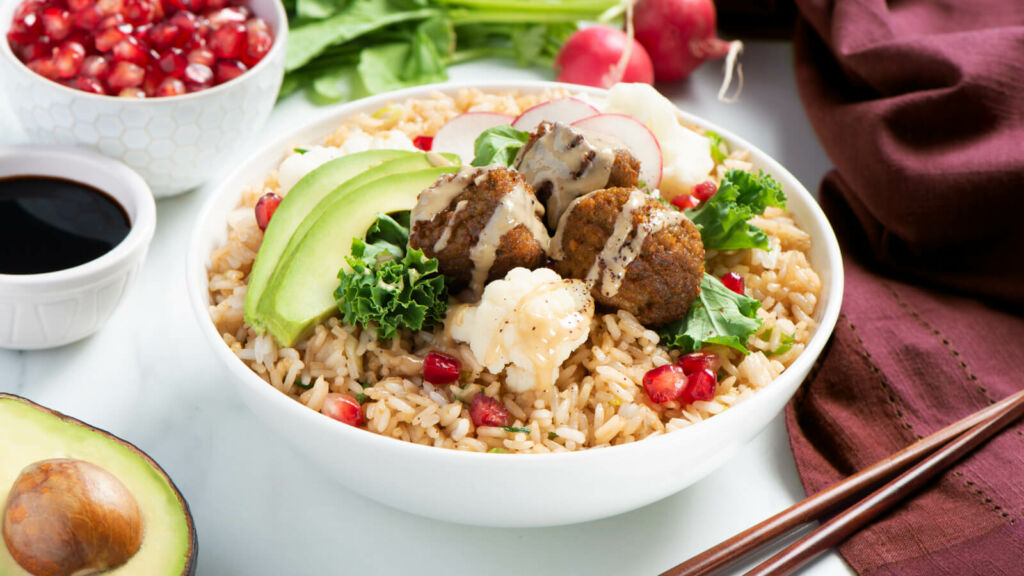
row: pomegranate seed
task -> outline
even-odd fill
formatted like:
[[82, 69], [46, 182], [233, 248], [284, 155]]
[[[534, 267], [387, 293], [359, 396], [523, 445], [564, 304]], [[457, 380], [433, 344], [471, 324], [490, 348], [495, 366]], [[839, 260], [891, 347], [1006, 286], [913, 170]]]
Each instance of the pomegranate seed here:
[[652, 369], [645, 374], [642, 381], [644, 389], [648, 397], [655, 403], [663, 403], [678, 399], [686, 389], [687, 377], [681, 366], [670, 364]]
[[212, 29], [217, 29], [228, 23], [244, 23], [247, 19], [247, 10], [243, 7], [230, 7], [206, 12], [204, 16], [209, 22]]
[[680, 356], [675, 363], [682, 367], [684, 372], [688, 375], [703, 369], [709, 369], [715, 374], [721, 365], [721, 360], [716, 353], [704, 351], [698, 351]]
[[280, 196], [274, 193], [267, 193], [259, 198], [254, 209], [257, 223], [261, 230], [266, 230], [271, 218], [282, 200]]
[[481, 392], [476, 394], [471, 401], [470, 410], [471, 418], [475, 426], [507, 426], [509, 423], [509, 413], [499, 400], [490, 397]]
[[117, 26], [113, 26], [101, 29], [95, 36], [94, 43], [96, 50], [102, 53], [109, 52], [117, 44], [124, 39], [129, 37], [130, 30], [130, 26], [126, 25], [121, 25]]
[[670, 202], [674, 206], [680, 210], [684, 210], [696, 207], [699, 203], [694, 196], [686, 194], [680, 194], [673, 197]]
[[31, 62], [39, 59], [43, 59], [51, 57], [53, 52], [53, 46], [45, 36], [39, 39], [38, 41], [24, 47], [21, 53], [22, 60], [26, 62]]
[[730, 272], [721, 277], [721, 281], [728, 289], [740, 295], [744, 295], [744, 280], [740, 275], [734, 272]]
[[84, 47], [77, 42], [69, 41], [61, 45], [56, 51], [54, 55], [54, 62], [56, 66], [59, 78], [72, 78], [78, 74], [82, 67], [86, 52]]
[[426, 151], [430, 151], [432, 148], [433, 137], [429, 136], [425, 136], [421, 135], [414, 138], [413, 143], [415, 147], [421, 150]]
[[93, 78], [82, 76], [78, 76], [74, 79], [73, 86], [76, 89], [101, 95], [106, 93], [105, 92], [100, 82]]
[[423, 379], [432, 384], [447, 384], [458, 380], [461, 372], [461, 362], [455, 357], [440, 352], [432, 351], [426, 355], [423, 364]]
[[152, 22], [156, 14], [156, 9], [152, 0], [124, 0], [124, 9], [123, 14], [128, 22], [137, 25], [146, 24]]
[[177, 26], [166, 22], [162, 22], [153, 26], [148, 30], [147, 39], [150, 44], [157, 49], [164, 50], [174, 45], [181, 31]]
[[250, 68], [263, 59], [270, 50], [273, 44], [273, 36], [268, 25], [262, 19], [254, 18], [246, 22], [247, 35], [244, 61]]
[[149, 98], [156, 95], [159, 87], [164, 79], [164, 77], [155, 63], [151, 63], [145, 68], [144, 79], [141, 88]]
[[114, 62], [129, 62], [141, 66], [145, 65], [149, 58], [148, 51], [134, 36], [127, 36], [114, 45], [112, 49]]
[[359, 426], [363, 421], [363, 416], [362, 407], [356, 399], [346, 394], [334, 393], [328, 393], [325, 398], [321, 411], [324, 415], [340, 422], [354, 426]]
[[193, 13], [186, 10], [175, 12], [166, 23], [179, 29], [183, 33], [190, 34], [197, 29], [197, 16]]
[[55, 80], [59, 77], [56, 65], [52, 58], [41, 58], [28, 63], [28, 67], [34, 72], [42, 76], [51, 80]]
[[96, 55], [92, 55], [85, 58], [82, 65], [81, 74], [90, 78], [101, 81], [106, 79], [110, 70], [110, 65], [106, 58]]
[[244, 24], [234, 22], [224, 24], [222, 27], [213, 31], [209, 38], [209, 44], [210, 48], [217, 57], [224, 59], [239, 59], [243, 56], [245, 51], [246, 29]]
[[234, 79], [243, 74], [248, 69], [242, 62], [235, 60], [221, 60], [216, 63], [215, 68], [215, 74], [217, 83], [224, 83]]
[[686, 376], [686, 387], [679, 399], [683, 404], [689, 404], [695, 401], [707, 401], [713, 399], [717, 382], [715, 374], [709, 369], [704, 368]]
[[72, 20], [70, 12], [63, 8], [56, 6], [49, 6], [42, 11], [42, 19], [43, 27], [48, 37], [52, 40], [58, 41], [66, 38], [71, 31], [72, 27]]
[[200, 0], [162, 0], [163, 8], [166, 13], [173, 13], [180, 10], [185, 10], [195, 12], [202, 11], [205, 7], [205, 3]]
[[9, 42], [19, 44], [29, 44], [34, 42], [42, 36], [44, 30], [40, 14], [42, 7], [41, 3], [31, 2], [24, 2], [16, 8], [12, 21], [11, 27], [7, 35]]
[[107, 79], [107, 85], [114, 90], [121, 90], [125, 88], [134, 88], [140, 86], [144, 79], [144, 69], [132, 62], [122, 61], [115, 64]]
[[193, 92], [207, 88], [212, 87], [213, 77], [213, 73], [209, 67], [201, 64], [191, 63], [186, 67], [183, 77], [188, 91]]
[[187, 56], [188, 63], [200, 64], [208, 67], [213, 65], [216, 61], [216, 57], [211, 50], [204, 48], [199, 48], [190, 51]]
[[97, 3], [103, 13], [107, 15], [116, 15], [123, 18], [122, 15], [124, 11], [124, 0], [98, 0]]
[[104, 17], [98, 6], [93, 5], [74, 13], [74, 23], [75, 27], [82, 30], [91, 31], [97, 29], [101, 21]]
[[165, 78], [160, 84], [155, 93], [156, 96], [161, 97], [166, 97], [184, 94], [186, 90], [184, 83], [180, 80], [176, 78]]
[[118, 97], [124, 98], [135, 99], [143, 99], [147, 96], [144, 91], [138, 88], [129, 87], [123, 89], [118, 93]]
[[159, 57], [158, 63], [161, 72], [167, 76], [178, 78], [182, 77], [189, 62], [181, 49], [175, 48], [171, 48]]
[[215, 10], [220, 9], [226, 7], [228, 3], [227, 0], [206, 0], [206, 8], [209, 10]]
[[702, 202], [704, 202], [711, 198], [717, 191], [717, 186], [713, 181], [709, 180], [698, 184], [693, 188], [692, 195]]
[[70, 10], [74, 12], [78, 12], [86, 9], [87, 8], [91, 7], [95, 4], [95, 0], [67, 0], [67, 5]]

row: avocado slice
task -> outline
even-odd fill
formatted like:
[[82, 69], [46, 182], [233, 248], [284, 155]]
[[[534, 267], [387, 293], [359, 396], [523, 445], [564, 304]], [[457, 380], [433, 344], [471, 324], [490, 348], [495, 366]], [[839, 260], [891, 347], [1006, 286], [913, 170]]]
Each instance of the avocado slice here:
[[339, 283], [339, 269], [350, 270], [345, 258], [350, 255], [352, 238], [363, 236], [378, 214], [410, 209], [416, 203], [419, 192], [435, 183], [440, 176], [458, 171], [458, 166], [446, 166], [395, 174], [374, 180], [360, 187], [351, 188], [343, 195], [336, 196], [325, 212], [309, 215], [316, 218], [303, 238], [282, 259], [260, 302], [259, 311], [269, 332], [281, 346], [290, 346], [310, 332], [316, 324], [339, 312], [333, 294]]
[[[194, 524], [187, 504], [169, 477], [154, 461], [134, 446], [108, 433], [19, 397], [0, 393], [0, 427], [5, 438], [0, 444], [0, 511], [2, 511], [12, 486], [23, 469], [40, 461], [60, 458], [82, 460], [98, 466], [118, 479], [134, 497], [142, 514], [144, 531], [141, 548], [124, 565], [102, 573], [106, 576], [155, 575], [192, 576], [196, 573], [197, 542]], [[0, 574], [7, 576], [31, 576], [15, 560], [0, 537]]]
[[352, 178], [379, 164], [402, 157], [417, 157], [422, 155], [413, 152], [394, 150], [371, 150], [351, 154], [329, 161], [311, 171], [298, 181], [284, 197], [274, 213], [266, 229], [249, 277], [244, 308], [245, 321], [254, 328], [262, 325], [256, 312], [258, 302], [296, 228], [318, 203], [333, 190]]

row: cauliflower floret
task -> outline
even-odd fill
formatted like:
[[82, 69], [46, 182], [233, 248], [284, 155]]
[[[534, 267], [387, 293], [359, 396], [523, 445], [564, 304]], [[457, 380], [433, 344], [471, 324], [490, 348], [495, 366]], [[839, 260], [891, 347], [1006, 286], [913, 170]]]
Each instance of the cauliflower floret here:
[[594, 302], [585, 283], [579, 280], [565, 280], [552, 270], [545, 268], [533, 270], [514, 268], [503, 279], [488, 283], [478, 304], [461, 304], [451, 311], [446, 325], [453, 339], [468, 343], [475, 359], [495, 375], [507, 366], [505, 388], [513, 392], [548, 388], [557, 380], [559, 368], [574, 350], [587, 340], [594, 311]]
[[413, 143], [405, 133], [398, 130], [390, 130], [371, 135], [357, 128], [350, 133], [343, 144], [338, 147], [314, 146], [309, 148], [303, 153], [296, 152], [287, 157], [280, 165], [278, 173], [278, 180], [282, 194], [286, 194], [305, 175], [326, 162], [353, 153], [376, 149], [387, 149], [417, 151]]
[[714, 165], [708, 139], [680, 125], [676, 117], [676, 107], [650, 85], [637, 83], [618, 83], [610, 89], [603, 112], [626, 114], [645, 124], [655, 136], [662, 150], [663, 164], [662, 181], [660, 187], [665, 197], [671, 198], [679, 194], [689, 194], [693, 186], [707, 180]]

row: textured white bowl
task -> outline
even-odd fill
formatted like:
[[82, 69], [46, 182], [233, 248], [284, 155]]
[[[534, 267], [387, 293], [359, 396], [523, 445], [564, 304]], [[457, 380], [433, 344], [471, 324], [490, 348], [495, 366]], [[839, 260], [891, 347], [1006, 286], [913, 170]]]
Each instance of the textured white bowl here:
[[125, 209], [131, 223], [130, 233], [109, 252], [96, 259], [74, 267], [50, 273], [19, 275], [0, 274], [0, 348], [23, 349], [40, 349], [61, 346], [88, 336], [103, 326], [136, 276], [144, 260], [156, 227], [156, 208], [151, 191], [142, 178], [122, 163], [90, 151], [69, 148], [37, 147], [14, 148], [0, 147], [0, 179], [15, 176], [52, 176], [87, 184], [109, 194]]
[[[373, 111], [390, 102], [429, 95], [434, 90], [453, 94], [460, 86], [448, 84], [415, 88], [362, 100], [341, 107], [324, 119], [284, 136], [243, 163], [221, 184], [202, 212], [189, 248], [187, 282], [193, 307], [206, 340], [233, 375], [232, 380], [245, 402], [268, 426], [321, 465], [326, 472], [351, 489], [380, 502], [405, 511], [442, 520], [478, 525], [515, 527], [559, 525], [597, 519], [636, 509], [679, 491], [713, 471], [752, 438], [778, 414], [806, 376], [833, 329], [839, 313], [843, 282], [840, 252], [829, 223], [808, 191], [778, 163], [732, 133], [685, 113], [686, 120], [717, 131], [732, 146], [751, 150], [754, 164], [780, 180], [789, 198], [789, 207], [800, 226], [812, 235], [814, 245], [809, 258], [823, 280], [823, 292], [816, 315], [819, 325], [804, 353], [779, 378], [744, 402], [695, 426], [626, 445], [565, 454], [517, 455], [469, 453], [406, 443], [333, 421], [291, 400], [258, 377], [226, 347], [210, 319], [206, 271], [211, 251], [226, 240], [226, 216], [237, 204], [244, 186], [261, 182], [293, 146], [318, 143], [349, 115]], [[480, 89], [538, 91], [560, 85], [537, 82], [508, 84], [477, 84]], [[601, 97], [602, 91], [566, 85], [571, 90]]]
[[254, 13], [267, 21], [275, 36], [273, 48], [255, 67], [233, 80], [206, 90], [180, 96], [136, 100], [98, 95], [68, 88], [34, 73], [17, 59], [6, 39], [13, 12], [21, 0], [5, 0], [0, 6], [0, 84], [23, 127], [34, 143], [84, 146], [121, 160], [142, 175], [157, 197], [178, 194], [198, 186], [215, 173], [229, 154], [243, 144], [265, 123], [274, 104], [282, 81], [287, 37], [287, 19], [280, 0], [251, 0], [249, 4]]

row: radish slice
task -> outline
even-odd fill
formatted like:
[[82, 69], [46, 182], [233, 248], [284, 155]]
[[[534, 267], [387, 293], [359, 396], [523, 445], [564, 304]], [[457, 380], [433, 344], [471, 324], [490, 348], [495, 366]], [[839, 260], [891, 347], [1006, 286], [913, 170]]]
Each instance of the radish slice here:
[[644, 124], [629, 116], [622, 114], [600, 114], [576, 122], [572, 124], [576, 128], [604, 136], [621, 142], [640, 163], [639, 180], [645, 183], [648, 188], [654, 189], [660, 185], [662, 177], [662, 155], [661, 148], [654, 134]]
[[528, 109], [518, 116], [512, 123], [512, 127], [524, 131], [532, 131], [543, 121], [571, 124], [580, 120], [599, 114], [599, 109], [581, 100], [574, 98], [563, 98], [538, 104]]
[[474, 143], [483, 131], [496, 126], [510, 124], [514, 118], [510, 115], [491, 112], [469, 112], [454, 117], [442, 126], [433, 137], [432, 151], [440, 153], [453, 153], [458, 155], [464, 165], [469, 165], [474, 157]]

